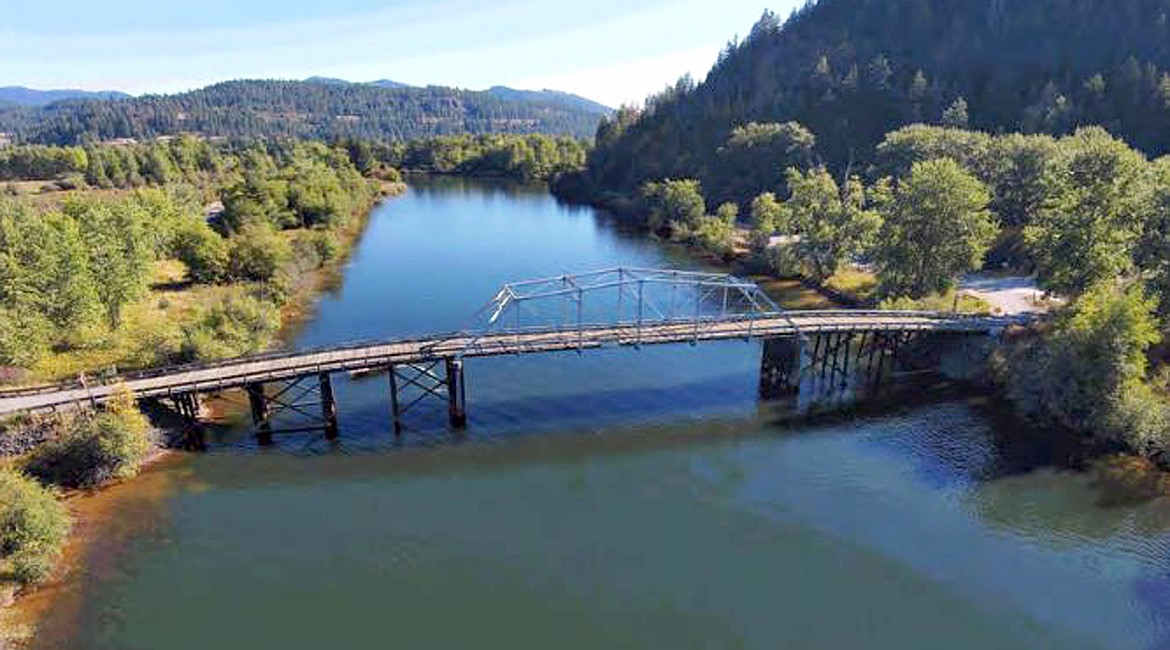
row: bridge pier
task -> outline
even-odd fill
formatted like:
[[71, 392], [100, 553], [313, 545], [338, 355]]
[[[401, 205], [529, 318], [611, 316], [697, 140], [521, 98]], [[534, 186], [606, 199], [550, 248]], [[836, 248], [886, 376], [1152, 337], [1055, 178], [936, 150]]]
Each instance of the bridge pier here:
[[797, 337], [778, 337], [764, 339], [762, 348], [759, 393], [762, 399], [773, 399], [798, 393], [801, 380], [801, 370], [804, 365], [805, 349], [804, 341]]
[[256, 430], [257, 441], [261, 445], [269, 445], [273, 443], [271, 425], [269, 421], [270, 414], [268, 402], [264, 392], [264, 385], [260, 383], [253, 383], [246, 385], [245, 390], [248, 396], [253, 423]]
[[319, 376], [319, 389], [321, 400], [322, 418], [324, 422], [325, 435], [328, 440], [336, 440], [339, 436], [339, 430], [336, 403], [332, 387], [331, 378], [329, 372], [322, 372]]
[[[453, 429], [464, 429], [467, 423], [465, 400], [464, 369], [462, 358], [444, 357], [421, 363], [392, 364], [388, 370], [390, 398], [395, 435], [400, 435], [405, 427], [403, 418], [405, 414], [421, 402], [428, 399], [446, 400], [449, 426]], [[442, 372], [438, 369], [442, 363]]]
[[449, 358], [445, 359], [445, 369], [447, 381], [449, 422], [451, 427], [455, 429], [462, 429], [466, 427], [465, 394], [464, 384], [463, 365], [462, 359]]

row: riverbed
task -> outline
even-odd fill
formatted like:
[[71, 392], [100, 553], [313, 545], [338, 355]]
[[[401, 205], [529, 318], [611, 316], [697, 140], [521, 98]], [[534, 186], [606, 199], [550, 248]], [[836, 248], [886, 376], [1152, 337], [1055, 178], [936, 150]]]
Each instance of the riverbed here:
[[[385, 376], [338, 380], [341, 439], [335, 445], [312, 433], [278, 437], [275, 447], [261, 450], [240, 426], [212, 435], [210, 451], [153, 467], [143, 479], [150, 490], [119, 489], [103, 505], [90, 556], [43, 616], [34, 648], [434, 647], [740, 647], [1157, 648], [1170, 646], [1170, 505], [1162, 501], [1107, 507], [1086, 475], [1042, 467], [1023, 470], [1001, 442], [1013, 436], [979, 399], [929, 393], [846, 416], [808, 421], [757, 399], [758, 343], [728, 342], [467, 361], [468, 430], [448, 431], [440, 402], [412, 412], [404, 435], [393, 436]], [[414, 180], [407, 195], [378, 207], [337, 285], [324, 295], [289, 344], [298, 348], [460, 329], [504, 282], [616, 266], [697, 268], [693, 259], [644, 238], [593, 208], [561, 205], [541, 188], [444, 178]]]

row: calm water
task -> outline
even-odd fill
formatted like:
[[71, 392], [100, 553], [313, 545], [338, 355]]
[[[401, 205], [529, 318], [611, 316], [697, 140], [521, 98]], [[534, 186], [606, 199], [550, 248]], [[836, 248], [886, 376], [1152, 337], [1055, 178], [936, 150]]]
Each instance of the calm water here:
[[[439, 412], [417, 412], [400, 447], [389, 433], [385, 377], [338, 383], [343, 442], [335, 448], [312, 436], [280, 438], [276, 449], [260, 451], [238, 435], [224, 435], [212, 452], [153, 472], [143, 480], [166, 488], [114, 505], [106, 524], [119, 549], [90, 564], [73, 601], [51, 611], [40, 638], [42, 647], [146, 649], [386, 647], [663, 648], [1170, 648], [1170, 505], [1102, 508], [1086, 478], [1052, 471], [1006, 473], [992, 422], [966, 401], [940, 401], [820, 424], [795, 424], [755, 400], [758, 345], [735, 343], [468, 361], [469, 432], [463, 437], [444, 432]], [[337, 291], [325, 297], [295, 346], [458, 329], [503, 281], [623, 264], [694, 266], [637, 236], [624, 235], [590, 209], [561, 206], [542, 191], [459, 181], [424, 181], [378, 210]]]

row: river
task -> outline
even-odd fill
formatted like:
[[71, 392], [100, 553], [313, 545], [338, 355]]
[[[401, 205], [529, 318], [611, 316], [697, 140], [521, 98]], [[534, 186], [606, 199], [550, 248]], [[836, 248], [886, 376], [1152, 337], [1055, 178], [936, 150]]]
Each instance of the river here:
[[[1043, 468], [1020, 473], [998, 443], [1005, 435], [976, 399], [926, 399], [844, 418], [794, 421], [756, 399], [759, 344], [723, 343], [468, 361], [466, 373], [470, 425], [466, 435], [446, 432], [440, 410], [416, 412], [400, 442], [390, 432], [386, 377], [337, 381], [342, 440], [334, 446], [311, 434], [279, 437], [275, 448], [260, 450], [240, 432], [217, 435], [209, 452], [156, 466], [138, 481], [154, 487], [111, 501], [90, 533], [99, 538], [71, 587], [47, 613], [33, 647], [94, 649], [319, 648], [335, 647], [682, 648], [1170, 648], [1170, 509], [1164, 501], [1106, 508], [1086, 476]], [[418, 179], [406, 196], [378, 207], [338, 286], [326, 293], [291, 345], [299, 347], [456, 329], [506, 281], [619, 265], [696, 267], [693, 261], [621, 228], [591, 208], [564, 206], [540, 189], [454, 179]]]

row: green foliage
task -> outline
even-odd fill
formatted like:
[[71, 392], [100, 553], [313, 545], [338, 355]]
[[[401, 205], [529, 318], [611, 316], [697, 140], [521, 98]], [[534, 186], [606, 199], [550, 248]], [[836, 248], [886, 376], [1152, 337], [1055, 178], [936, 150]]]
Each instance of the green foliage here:
[[849, 178], [844, 188], [840, 188], [826, 169], [818, 168], [805, 173], [790, 168], [787, 175], [791, 196], [785, 204], [791, 216], [791, 231], [800, 237], [793, 245], [807, 275], [817, 282], [823, 282], [838, 271], [844, 263], [866, 251], [871, 247], [882, 222], [881, 216], [875, 211], [867, 208], [864, 188], [859, 179]]
[[110, 480], [129, 478], [136, 475], [152, 446], [153, 433], [148, 421], [137, 408], [130, 392], [125, 390], [115, 395], [101, 413], [77, 415], [62, 434], [34, 449], [25, 461], [25, 471], [44, 482], [72, 488], [96, 487]]
[[[545, 180], [555, 175], [579, 170], [584, 166], [588, 147], [587, 143], [578, 139], [537, 134], [533, 135], [494, 134], [473, 136], [469, 135], [447, 136], [395, 143], [377, 143], [371, 147], [371, 155], [386, 166], [411, 170], [464, 175], [503, 176], [525, 181]], [[351, 142], [348, 147], [352, 157], [364, 155], [359, 144]]]
[[[874, 147], [887, 133], [909, 124], [924, 123], [985, 130], [990, 133], [1024, 132], [1063, 135], [1075, 125], [1101, 124], [1153, 156], [1170, 152], [1170, 132], [1164, 126], [1170, 117], [1170, 33], [1166, 19], [1170, 6], [1166, 0], [1127, 4], [1055, 0], [959, 2], [948, 0], [822, 0], [807, 3], [786, 22], [767, 12], [746, 38], [727, 47], [701, 85], [682, 82], [647, 100], [644, 108], [621, 115], [620, 125], [604, 123], [587, 171], [593, 187], [631, 194], [645, 182], [665, 178], [698, 178], [713, 201], [734, 200], [743, 205], [762, 190], [781, 190], [776, 186], [737, 188], [735, 175], [722, 176], [730, 132], [743, 124], [795, 121], [817, 136], [814, 160], [822, 160], [839, 179], [874, 162]], [[973, 170], [1001, 198], [990, 179]], [[768, 165], [780, 160], [778, 153], [765, 158]]]
[[28, 367], [49, 350], [53, 328], [51, 323], [41, 315], [30, 309], [10, 309], [0, 306], [0, 366]]
[[1035, 255], [1040, 283], [1044, 288], [1065, 295], [1078, 295], [1092, 286], [1127, 272], [1131, 265], [1133, 247], [1141, 233], [1142, 181], [1146, 162], [1142, 155], [1099, 128], [1081, 129], [1062, 144], [1060, 162], [1049, 178], [1049, 200], [1025, 233]]
[[220, 282], [228, 278], [229, 246], [227, 241], [203, 222], [190, 222], [176, 233], [174, 248], [175, 256], [186, 265], [190, 279], [194, 282], [204, 284], [211, 284]]
[[699, 181], [692, 179], [668, 180], [660, 182], [648, 182], [642, 188], [641, 197], [647, 208], [647, 225], [652, 231], [659, 232], [688, 231], [696, 228], [706, 213], [706, 206]]
[[738, 215], [738, 207], [733, 203], [724, 203], [718, 207], [715, 215], [705, 215], [701, 217], [695, 229], [688, 237], [691, 241], [704, 249], [717, 255], [728, 256], [733, 252], [736, 219]]
[[42, 180], [61, 178], [71, 174], [84, 173], [88, 166], [88, 158], [85, 150], [74, 147], [53, 147], [36, 145], [0, 148], [0, 180], [19, 180], [23, 179]]
[[223, 220], [228, 232], [239, 232], [251, 224], [268, 224], [280, 229], [321, 226], [336, 228], [344, 227], [355, 212], [366, 205], [374, 193], [374, 185], [363, 178], [351, 161], [349, 151], [316, 143], [287, 143], [282, 147], [270, 152], [254, 147], [245, 150], [240, 157], [242, 175], [224, 189], [222, 196], [224, 205]]
[[1010, 134], [993, 136], [980, 132], [923, 125], [910, 125], [887, 134], [875, 151], [875, 172], [900, 178], [908, 174], [914, 163], [947, 157], [959, 163], [983, 182], [992, 193], [991, 208], [1003, 226], [1017, 226], [1029, 224], [1041, 208], [1050, 191], [1047, 179], [1055, 163], [1059, 147], [1057, 140], [1049, 136]]
[[0, 559], [10, 563], [13, 577], [18, 583], [27, 584], [39, 582], [47, 578], [60, 554], [71, 525], [70, 515], [53, 490], [44, 487], [14, 470], [0, 468]]
[[884, 221], [875, 255], [882, 292], [886, 295], [919, 298], [931, 293], [942, 293], [952, 288], [960, 274], [977, 268], [996, 231], [987, 207], [990, 197], [982, 183], [950, 158], [913, 164], [909, 177], [899, 183], [884, 213]]
[[261, 223], [246, 225], [237, 235], [231, 238], [228, 254], [228, 274], [232, 279], [250, 281], [268, 281], [273, 279], [282, 266], [291, 256], [291, 248], [287, 241], [283, 238], [271, 227]]
[[968, 105], [965, 99], [960, 97], [953, 102], [948, 108], [944, 110], [941, 116], [941, 123], [949, 127], [966, 129], [969, 125], [969, 120]]
[[713, 189], [712, 197], [718, 201], [733, 201], [745, 203], [759, 194], [774, 188], [778, 180], [784, 178], [785, 170], [791, 166], [806, 167], [811, 164], [816, 139], [812, 132], [799, 123], [750, 123], [732, 128], [726, 143], [717, 150], [715, 163], [706, 169], [700, 178], [704, 186]]
[[[148, 324], [156, 309], [134, 306], [133, 341], [123, 337], [122, 311], [144, 296], [154, 273], [176, 267], [156, 262], [174, 258], [183, 262], [195, 283], [265, 282], [266, 299], [276, 303], [298, 290], [298, 272], [321, 265], [342, 252], [338, 237], [377, 196], [377, 184], [360, 176], [345, 148], [290, 141], [241, 144], [213, 144], [187, 137], [147, 145], [95, 146], [85, 149], [86, 166], [108, 186], [137, 187], [133, 192], [113, 194], [76, 193], [57, 203], [22, 197], [0, 197], [0, 365], [33, 366], [50, 350], [117, 349], [121, 356], [103, 358], [131, 365], [145, 365], [173, 357], [180, 337], [175, 323]], [[218, 196], [227, 204], [222, 218], [210, 225], [203, 206]], [[289, 239], [300, 241], [296, 264], [292, 264]], [[274, 227], [300, 228], [302, 235], [276, 233]], [[167, 183], [159, 187], [138, 187], [146, 183]], [[106, 328], [97, 324], [104, 313]]]
[[1022, 413], [1043, 424], [1060, 426], [1086, 435], [1124, 441], [1137, 451], [1149, 454], [1170, 451], [1165, 442], [1170, 434], [1165, 428], [1167, 403], [1145, 385], [1148, 347], [1162, 339], [1153, 313], [1158, 303], [1147, 296], [1140, 287], [1122, 290], [1110, 283], [1096, 286], [1082, 294], [1061, 317], [1049, 333], [1017, 345], [1006, 357], [1003, 373], [1008, 395]]
[[64, 212], [79, 225], [89, 258], [89, 271], [92, 276], [99, 303], [104, 308], [109, 325], [114, 329], [120, 324], [122, 308], [146, 291], [155, 246], [149, 233], [148, 222], [149, 216], [142, 207], [131, 202], [114, 203], [100, 200], [70, 199], [64, 206]]
[[[1145, 194], [1143, 209], [1144, 217], [1135, 257], [1138, 266], [1148, 277], [1147, 281], [1156, 296], [1170, 296], [1170, 157], [1164, 157], [1151, 164], [1149, 171], [1149, 191]], [[1170, 314], [1170, 299], [1164, 299], [1159, 307], [1164, 318]]]
[[751, 203], [750, 218], [751, 227], [750, 246], [753, 254], [758, 256], [763, 254], [770, 242], [772, 235], [778, 231], [788, 232], [790, 225], [790, 221], [788, 213], [783, 204], [778, 201], [773, 193], [765, 192], [757, 196]]
[[270, 344], [280, 327], [280, 312], [273, 303], [262, 299], [242, 289], [234, 289], [212, 304], [204, 308], [194, 322], [184, 327], [181, 355], [185, 360], [214, 359], [231, 358], [262, 351]]
[[[36, 321], [47, 322], [56, 328], [67, 330], [83, 325], [98, 308], [99, 293], [81, 229], [72, 217], [54, 212], [39, 214], [24, 202], [0, 199], [0, 306], [27, 319], [29, 325]], [[38, 332], [32, 335], [33, 340], [44, 339], [47, 333]]]
[[242, 179], [225, 189], [222, 196], [224, 207], [223, 218], [230, 232], [237, 232], [250, 225], [267, 224], [276, 227], [290, 227], [296, 224], [296, 217], [288, 211], [288, 186], [284, 181], [270, 177], [265, 171], [250, 169], [245, 171]]
[[790, 227], [789, 216], [783, 204], [770, 192], [764, 192], [755, 197], [752, 202], [750, 214], [752, 230], [770, 235], [778, 231], [787, 231]]

